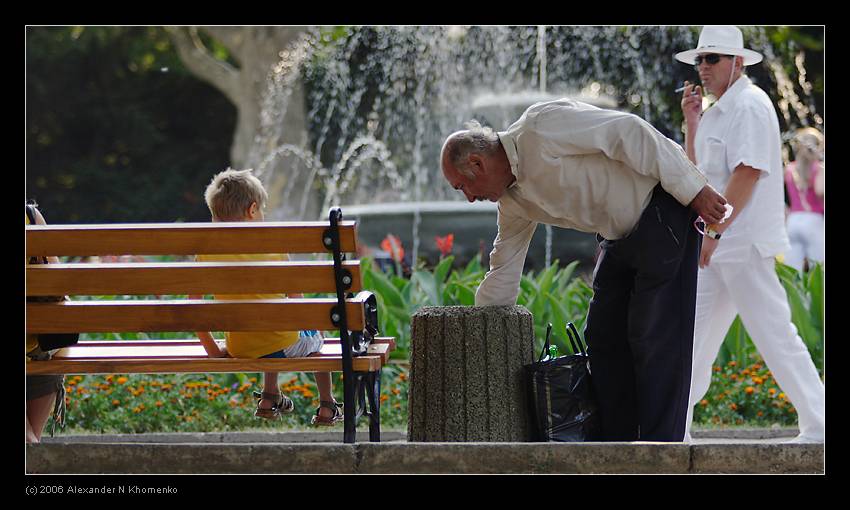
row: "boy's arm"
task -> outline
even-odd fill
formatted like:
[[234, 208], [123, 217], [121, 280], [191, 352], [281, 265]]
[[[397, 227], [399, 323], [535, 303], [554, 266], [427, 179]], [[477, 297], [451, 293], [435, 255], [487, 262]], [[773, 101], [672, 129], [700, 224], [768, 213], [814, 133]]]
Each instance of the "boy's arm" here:
[[[196, 331], [196, 335], [210, 358], [230, 357], [226, 350], [219, 345], [208, 331]], [[201, 299], [202, 295], [189, 295], [188, 299]]]

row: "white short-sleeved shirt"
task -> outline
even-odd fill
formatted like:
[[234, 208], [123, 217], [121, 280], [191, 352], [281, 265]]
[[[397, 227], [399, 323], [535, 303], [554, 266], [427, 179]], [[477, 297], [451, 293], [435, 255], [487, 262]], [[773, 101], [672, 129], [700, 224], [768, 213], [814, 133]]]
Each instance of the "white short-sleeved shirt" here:
[[783, 184], [783, 166], [781, 158], [781, 142], [778, 119], [772, 103], [766, 93], [745, 76], [741, 76], [716, 102], [703, 113], [695, 137], [695, 151], [697, 166], [716, 190], [723, 193], [735, 168], [742, 164], [761, 170], [761, 175], [755, 186], [750, 200], [723, 235], [712, 257], [712, 262], [740, 262], [746, 260], [753, 245], [763, 257], [774, 256], [785, 251], [790, 247], [785, 226]]
[[566, 98], [538, 104], [530, 106], [519, 120], [498, 135], [517, 180], [498, 201], [498, 231], [490, 257], [490, 269], [476, 294], [476, 305], [514, 304], [518, 294], [519, 284], [528, 247], [538, 223], [598, 233], [607, 239], [616, 240], [628, 235], [636, 225], [655, 188], [659, 184], [683, 205], [688, 205], [706, 183], [706, 179], [689, 160], [681, 147], [636, 115], [601, 108]]

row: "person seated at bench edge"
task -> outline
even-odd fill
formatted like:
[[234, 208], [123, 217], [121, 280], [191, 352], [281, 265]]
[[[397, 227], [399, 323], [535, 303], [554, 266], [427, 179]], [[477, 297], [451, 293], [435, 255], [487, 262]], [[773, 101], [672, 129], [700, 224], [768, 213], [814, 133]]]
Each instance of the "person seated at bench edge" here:
[[[267, 358], [287, 358], [306, 357], [319, 352], [323, 345], [323, 336], [317, 331], [226, 332], [225, 347], [220, 346], [208, 331], [200, 331], [196, 334], [210, 357]], [[264, 221], [264, 210], [268, 195], [260, 180], [248, 170], [236, 170], [228, 168], [214, 176], [204, 194], [213, 222]], [[278, 419], [281, 415], [294, 411], [294, 402], [280, 392], [277, 372], [265, 372], [262, 393], [254, 393], [258, 399], [255, 416], [267, 419]], [[315, 426], [331, 426], [343, 419], [342, 404], [337, 403], [333, 395], [331, 375], [328, 371], [315, 374], [321, 404], [311, 422]], [[196, 260], [202, 262], [243, 261], [288, 261], [288, 254], [243, 254], [221, 255], [197, 254]], [[215, 299], [276, 299], [285, 298], [285, 294], [259, 294], [255, 295], [215, 295]], [[190, 295], [189, 299], [198, 299], [200, 295]], [[299, 293], [289, 297], [303, 297]]]

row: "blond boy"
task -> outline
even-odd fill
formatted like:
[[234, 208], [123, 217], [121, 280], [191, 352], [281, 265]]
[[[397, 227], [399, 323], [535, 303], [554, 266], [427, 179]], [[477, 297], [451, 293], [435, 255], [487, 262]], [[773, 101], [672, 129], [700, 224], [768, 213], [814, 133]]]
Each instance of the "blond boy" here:
[[[216, 342], [208, 331], [200, 331], [196, 334], [210, 357], [269, 358], [285, 358], [310, 356], [320, 351], [323, 343], [321, 335], [317, 331], [226, 332], [225, 349]], [[228, 169], [215, 175], [205, 191], [205, 199], [211, 213], [213, 222], [264, 221], [264, 207], [269, 197], [260, 180], [249, 171]], [[277, 372], [265, 372], [263, 391], [259, 394], [255, 416], [268, 419], [277, 419], [283, 414], [293, 412], [294, 406], [293, 401], [279, 391]], [[331, 373], [315, 373], [321, 404], [311, 422], [317, 426], [332, 426], [343, 418], [341, 407], [333, 398]], [[241, 254], [237, 255], [198, 255], [195, 260], [208, 262], [229, 261], [286, 261], [289, 257], [285, 254]], [[216, 295], [215, 299], [268, 299], [285, 298], [285, 294], [256, 294], [252, 295]], [[190, 295], [190, 299], [198, 299], [200, 295]], [[302, 297], [292, 293], [289, 297]]]

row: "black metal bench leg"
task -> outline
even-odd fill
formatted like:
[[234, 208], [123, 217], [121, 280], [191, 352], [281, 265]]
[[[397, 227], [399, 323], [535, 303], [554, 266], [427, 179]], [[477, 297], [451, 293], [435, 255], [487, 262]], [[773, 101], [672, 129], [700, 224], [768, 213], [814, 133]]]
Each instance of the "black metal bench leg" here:
[[366, 376], [366, 386], [365, 388], [369, 405], [369, 422], [370, 442], [380, 442], [380, 399], [381, 371], [369, 372]]
[[344, 438], [343, 436], [344, 443], [354, 443], [356, 439], [356, 425], [357, 419], [356, 404], [355, 379], [352, 372], [351, 377], [343, 377], [344, 395]]

